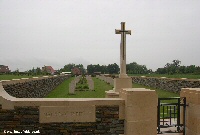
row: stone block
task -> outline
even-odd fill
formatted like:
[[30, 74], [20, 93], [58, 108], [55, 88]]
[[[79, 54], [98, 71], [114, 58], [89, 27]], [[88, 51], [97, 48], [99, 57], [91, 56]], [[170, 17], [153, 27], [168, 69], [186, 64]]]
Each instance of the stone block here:
[[190, 89], [186, 88], [182, 88], [180, 92], [180, 97], [186, 97], [187, 98], [188, 94], [187, 96], [187, 91]]
[[186, 129], [186, 135], [200, 135], [200, 133], [197, 133], [192, 130], [191, 130], [187, 128]]
[[95, 106], [83, 106], [79, 107], [73, 106], [40, 106], [40, 123], [44, 123], [59, 122], [94, 122], [96, 121], [95, 110]]
[[[194, 103], [197, 99], [194, 98], [196, 93], [196, 90], [194, 89], [189, 89], [189, 91], [188, 95], [189, 93], [188, 98], [188, 102], [190, 103]], [[186, 100], [187, 102], [187, 99]]]
[[116, 92], [112, 90], [107, 91], [106, 92], [105, 91], [106, 95], [105, 97], [108, 98], [119, 98], [119, 92]]
[[200, 105], [200, 90], [198, 89], [197, 89], [195, 94], [194, 95], [194, 104]]
[[148, 120], [146, 121], [134, 121], [128, 122], [130, 121], [125, 121], [125, 135], [157, 135], [157, 121], [155, 120]]
[[193, 104], [189, 104], [191, 105], [187, 106], [186, 110], [189, 110], [187, 112], [188, 114], [187, 115], [196, 117], [200, 117], [200, 105]]
[[190, 116], [188, 120], [187, 118], [187, 128], [195, 133], [196, 133], [200, 134], [200, 117], [198, 117]]
[[187, 103], [191, 103], [191, 97], [193, 93], [190, 88], [182, 88], [180, 93], [180, 97], [186, 97], [186, 101]]
[[148, 134], [156, 135], [157, 123], [156, 121], [157, 117], [157, 98], [158, 98], [156, 93], [154, 90], [150, 90], [142, 88], [125, 88], [120, 91], [120, 97], [125, 100], [125, 122], [126, 120], [125, 129], [125, 134], [128, 135], [144, 135]]
[[134, 107], [136, 106], [132, 107], [125, 107], [125, 119], [131, 121], [139, 121], [152, 120], [156, 120], [157, 118], [157, 106], [155, 105], [151, 105], [153, 106], [149, 106], [139, 107], [140, 106]]
[[2, 109], [9, 110], [13, 110], [14, 108], [14, 103], [12, 101], [8, 100], [5, 99], [0, 96], [0, 100], [2, 103]]
[[116, 92], [118, 92], [123, 88], [132, 88], [132, 78], [128, 77], [126, 78], [115, 78], [114, 81], [114, 89], [112, 89]]
[[146, 107], [154, 105], [158, 106], [157, 105], [157, 103], [158, 97], [155, 91], [153, 90], [151, 90], [143, 88], [128, 88], [124, 89], [121, 89], [123, 90], [119, 93], [122, 94], [119, 96], [125, 99], [125, 106], [140, 107]]

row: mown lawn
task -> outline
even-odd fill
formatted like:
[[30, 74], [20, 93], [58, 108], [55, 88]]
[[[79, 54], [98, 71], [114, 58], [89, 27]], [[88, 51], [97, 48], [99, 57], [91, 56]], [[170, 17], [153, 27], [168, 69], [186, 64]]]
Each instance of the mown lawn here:
[[200, 79], [200, 75], [186, 74], [176, 74], [172, 75], [164, 74], [129, 74], [129, 76], [140, 76], [155, 77], [160, 77], [175, 78], [181, 78], [196, 79]]
[[105, 82], [93, 77], [94, 85], [94, 87], [95, 91], [75, 91], [75, 94], [74, 95], [70, 95], [69, 92], [69, 84], [73, 78], [71, 78], [67, 80], [66, 80], [54, 90], [45, 97], [50, 98], [104, 98], [105, 96], [105, 91], [107, 91], [113, 89], [112, 86], [106, 83]]
[[[54, 90], [45, 97], [50, 98], [104, 98], [105, 96], [105, 91], [107, 91], [113, 89], [113, 87], [105, 82], [93, 77], [94, 83], [94, 85], [95, 91], [75, 91], [75, 93], [74, 95], [70, 95], [69, 92], [69, 84], [73, 78], [66, 80], [61, 84]], [[156, 89], [154, 88], [141, 85], [137, 84], [133, 84], [133, 88], [145, 88], [153, 90], [156, 90], [158, 97], [179, 97], [179, 94], [174, 93], [166, 91], [160, 89]]]
[[[93, 76], [94, 84], [95, 91], [76, 91], [76, 94], [74, 95], [70, 95], [68, 91], [69, 91], [69, 84], [73, 78], [73, 77], [67, 80], [66, 80], [61, 84], [54, 90], [45, 97], [50, 98], [104, 98], [105, 96], [105, 91], [107, 91], [112, 89], [114, 88], [110, 85], [94, 77]], [[133, 84], [133, 87], [136, 88], [145, 88], [153, 90], [156, 90], [158, 97], [179, 97], [179, 94], [174, 93], [166, 91], [159, 89], [157, 89], [150, 87], [145, 86], [137, 84]], [[0, 80], [8, 80], [15, 79], [26, 78], [30, 78], [34, 76], [29, 76], [7, 75], [0, 75]]]
[[173, 97], [179, 97], [180, 95], [176, 93], [165, 91], [166, 90], [156, 89], [151, 87], [145, 86], [138, 84], [134, 83], [133, 86], [133, 88], [145, 88], [153, 90], [155, 90], [158, 95], [159, 98]]
[[[25, 75], [18, 75], [20, 76], [16, 75], [0, 75], [0, 80], [8, 80], [15, 79], [28, 78], [36, 77], [37, 76], [33, 76], [29, 75], [31, 76]], [[40, 74], [40, 76], [41, 76], [41, 75]]]

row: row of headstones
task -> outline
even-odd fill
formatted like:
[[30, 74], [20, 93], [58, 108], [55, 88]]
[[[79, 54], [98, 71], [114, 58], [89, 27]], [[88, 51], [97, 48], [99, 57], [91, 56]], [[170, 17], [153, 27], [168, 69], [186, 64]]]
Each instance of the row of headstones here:
[[86, 78], [89, 88], [89, 90], [94, 90], [94, 82], [91, 76], [86, 76]]
[[70, 82], [69, 87], [69, 94], [75, 94], [75, 92], [76, 84], [80, 81], [81, 75], [80, 75], [76, 77], [75, 78], [75, 79]]
[[103, 75], [97, 75], [96, 77], [100, 79], [101, 80], [105, 81], [105, 82], [110, 84], [110, 85], [114, 86], [114, 79], [111, 77], [107, 77]]
[[[71, 83], [69, 85], [69, 94], [74, 94], [75, 92], [76, 84], [80, 81], [81, 75], [80, 75], [76, 77], [75, 78], [75, 79], [71, 81]], [[89, 88], [89, 90], [94, 90], [94, 81], [93, 81], [91, 76], [86, 76], [87, 81]]]

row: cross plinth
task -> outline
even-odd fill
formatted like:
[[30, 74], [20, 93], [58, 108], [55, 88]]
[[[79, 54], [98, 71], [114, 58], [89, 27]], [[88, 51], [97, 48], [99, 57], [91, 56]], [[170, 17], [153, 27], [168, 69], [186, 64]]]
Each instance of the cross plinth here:
[[121, 38], [120, 49], [120, 71], [119, 78], [124, 78], [128, 77], [126, 73], [126, 34], [130, 34], [131, 36], [131, 30], [125, 30], [125, 22], [121, 22], [121, 30], [119, 30], [115, 29], [115, 34], [121, 34]]

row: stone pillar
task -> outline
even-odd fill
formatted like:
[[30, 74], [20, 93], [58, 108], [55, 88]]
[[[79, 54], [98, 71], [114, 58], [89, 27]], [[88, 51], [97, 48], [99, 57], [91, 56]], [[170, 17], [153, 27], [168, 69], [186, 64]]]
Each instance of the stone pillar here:
[[119, 93], [120, 98], [124, 99], [125, 101], [125, 126], [124, 131], [125, 129], [125, 135], [157, 135], [157, 103], [158, 97], [155, 91], [143, 88], [124, 88], [126, 89], [122, 89]]
[[200, 135], [200, 88], [182, 88], [181, 92], [180, 93], [180, 97], [186, 97], [186, 103], [188, 106], [186, 108], [186, 134], [189, 135]]

